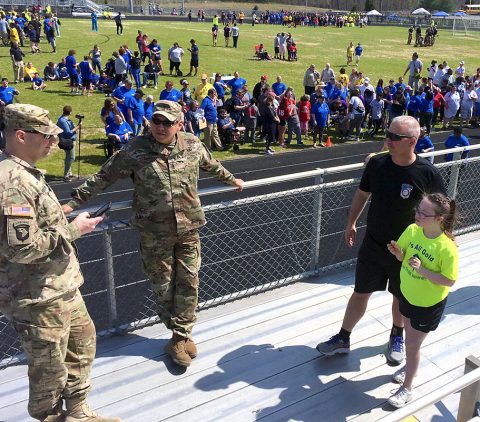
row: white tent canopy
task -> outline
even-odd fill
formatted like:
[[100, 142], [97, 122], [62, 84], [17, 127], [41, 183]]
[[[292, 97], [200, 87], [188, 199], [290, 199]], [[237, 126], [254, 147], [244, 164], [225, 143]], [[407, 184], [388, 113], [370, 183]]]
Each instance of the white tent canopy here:
[[419, 8], [415, 10], [412, 13], [412, 15], [430, 15], [430, 14], [426, 9], [422, 8]]
[[366, 13], [367, 16], [384, 16], [381, 13], [374, 9]]

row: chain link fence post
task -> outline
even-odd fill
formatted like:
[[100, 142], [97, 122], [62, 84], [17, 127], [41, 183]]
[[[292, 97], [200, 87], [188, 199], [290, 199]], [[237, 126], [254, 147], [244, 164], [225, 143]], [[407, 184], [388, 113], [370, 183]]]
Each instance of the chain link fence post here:
[[318, 192], [316, 192], [314, 199], [313, 215], [312, 224], [312, 235], [311, 254], [311, 258], [310, 271], [318, 271], [320, 259], [320, 251], [321, 229], [322, 217], [323, 195], [323, 186], [322, 186], [324, 179], [322, 174], [315, 177], [315, 186], [318, 186]]
[[115, 331], [117, 328], [117, 314], [116, 293], [115, 288], [114, 265], [113, 259], [112, 238], [112, 233], [113, 229], [112, 224], [108, 224], [107, 229], [102, 229], [102, 238], [104, 251], [106, 282], [108, 313], [109, 329]]
[[453, 154], [453, 163], [450, 168], [450, 174], [449, 181], [447, 189], [447, 194], [451, 199], [455, 199], [457, 195], [458, 184], [459, 180], [460, 170], [463, 163], [461, 159], [461, 152], [457, 152]]

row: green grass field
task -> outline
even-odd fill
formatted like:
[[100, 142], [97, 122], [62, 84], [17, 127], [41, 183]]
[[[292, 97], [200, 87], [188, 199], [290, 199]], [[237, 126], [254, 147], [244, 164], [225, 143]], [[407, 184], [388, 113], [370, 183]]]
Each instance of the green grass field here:
[[[50, 53], [51, 49], [42, 38], [42, 54], [31, 55], [27, 46], [23, 49], [27, 56], [24, 61], [31, 61], [41, 73], [49, 60], [58, 63], [70, 48], [75, 48], [77, 61], [81, 61], [96, 43], [103, 51], [103, 64], [122, 43], [136, 49], [135, 38], [138, 28], [148, 34], [150, 39], [157, 38], [165, 54], [174, 41], [178, 41], [185, 50], [189, 47], [189, 40], [195, 37], [200, 49], [200, 73], [204, 72], [210, 75], [214, 72], [232, 74], [236, 69], [247, 80], [251, 90], [262, 74], [267, 74], [272, 84], [277, 74], [282, 75], [285, 83], [294, 87], [297, 94], [303, 93], [302, 84], [303, 74], [310, 63], [315, 63], [320, 70], [329, 61], [336, 71], [345, 64], [345, 49], [350, 41], [363, 43], [364, 51], [359, 69], [369, 76], [374, 86], [378, 78], [389, 79], [402, 75], [414, 49], [405, 45], [407, 28], [375, 26], [364, 28], [321, 28], [301, 27], [289, 29], [297, 43], [299, 60], [295, 62], [271, 61], [258, 61], [253, 58], [254, 45], [263, 42], [269, 51], [273, 51], [273, 38], [283, 27], [260, 25], [254, 26], [244, 25], [240, 28], [239, 49], [223, 47], [223, 35], [219, 35], [219, 47], [211, 47], [211, 23], [184, 22], [132, 21], [125, 20], [123, 36], [116, 36], [114, 21], [99, 21], [99, 33], [90, 32], [90, 19], [78, 20], [62, 19], [61, 37], [57, 39], [57, 53]], [[105, 160], [103, 149], [104, 132], [99, 113], [105, 98], [102, 94], [95, 93], [92, 97], [72, 96], [65, 82], [52, 82], [44, 92], [34, 92], [27, 83], [17, 85], [21, 94], [17, 98], [19, 102], [39, 105], [49, 110], [52, 118], [56, 121], [64, 105], [71, 105], [75, 113], [85, 114], [82, 139], [81, 174], [86, 175], [94, 173]], [[452, 67], [458, 65], [459, 60], [465, 60], [468, 74], [479, 66], [477, 49], [480, 33], [471, 32], [469, 36], [452, 36], [451, 32], [441, 31], [435, 47], [417, 49], [426, 68], [433, 58], [440, 61], [448, 60]], [[51, 176], [61, 176], [63, 171], [63, 151], [57, 150], [39, 164]], [[0, 73], [12, 80], [13, 75], [7, 47], [0, 47]], [[239, 154], [229, 151], [215, 154], [220, 159], [259, 153], [263, 146], [259, 144], [254, 146], [242, 146]], [[146, 94], [152, 94], [156, 100], [168, 77], [162, 76], [159, 82], [159, 90], [148, 89]], [[187, 51], [182, 68], [184, 73], [188, 73], [189, 55]], [[199, 81], [199, 74], [196, 78], [189, 78], [190, 86], [194, 87]], [[175, 78], [175, 87], [179, 88], [179, 78]]]

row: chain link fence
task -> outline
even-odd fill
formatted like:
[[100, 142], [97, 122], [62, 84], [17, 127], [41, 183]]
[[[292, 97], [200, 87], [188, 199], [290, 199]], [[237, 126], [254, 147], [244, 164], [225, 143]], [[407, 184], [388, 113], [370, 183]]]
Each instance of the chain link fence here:
[[[358, 178], [326, 183], [319, 174], [311, 186], [205, 206], [208, 223], [201, 231], [202, 251], [202, 264], [200, 273], [199, 310], [300, 280], [324, 272], [353, 265], [357, 254], [357, 247], [349, 248], [344, 243], [344, 228], [352, 197], [358, 185]], [[155, 301], [149, 283], [142, 270], [138, 249], [138, 233], [123, 222], [111, 222], [102, 226], [99, 230], [76, 241], [85, 282], [81, 290], [100, 336], [129, 331], [157, 322]], [[457, 228], [462, 232], [480, 229], [480, 157], [472, 159], [443, 163], [438, 166], [450, 196], [455, 197], [462, 218]], [[0, 366], [7, 366], [20, 356], [21, 349], [15, 332], [4, 316], [0, 316]], [[358, 246], [365, 230], [366, 212], [358, 220]]]

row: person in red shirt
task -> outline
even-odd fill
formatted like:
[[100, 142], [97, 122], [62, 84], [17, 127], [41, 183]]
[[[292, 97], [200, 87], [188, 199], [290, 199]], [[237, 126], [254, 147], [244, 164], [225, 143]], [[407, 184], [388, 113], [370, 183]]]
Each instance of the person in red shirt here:
[[434, 109], [432, 125], [433, 126], [437, 123], [437, 119], [442, 108], [444, 104], [444, 98], [439, 88], [435, 88], [434, 95], [434, 100], [433, 109]]
[[311, 106], [310, 99], [308, 95], [303, 95], [305, 96], [302, 96], [298, 105], [300, 125], [302, 135], [308, 135], [310, 115]]

